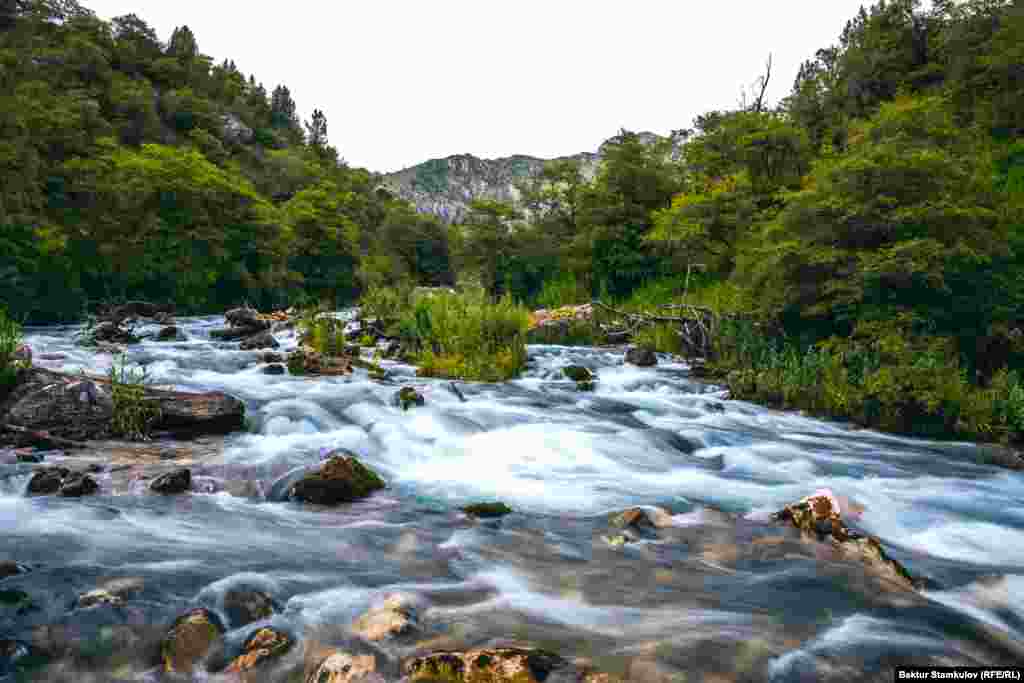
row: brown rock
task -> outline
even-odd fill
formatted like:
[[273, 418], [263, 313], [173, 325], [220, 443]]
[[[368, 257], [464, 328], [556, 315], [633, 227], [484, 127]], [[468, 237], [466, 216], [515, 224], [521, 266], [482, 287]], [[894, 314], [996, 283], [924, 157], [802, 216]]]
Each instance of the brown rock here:
[[323, 659], [319, 664], [305, 679], [305, 683], [356, 683], [372, 676], [376, 671], [376, 664], [374, 655], [355, 656], [343, 651], [335, 651]]
[[0, 561], [0, 579], [1, 579], [29, 572], [28, 568], [16, 562], [8, 560]]
[[234, 659], [227, 668], [226, 672], [240, 673], [249, 671], [265, 664], [271, 660], [279, 657], [288, 652], [295, 643], [290, 636], [273, 628], [267, 627], [258, 630], [248, 639], [243, 647], [243, 653]]
[[312, 471], [292, 486], [289, 492], [289, 498], [317, 504], [332, 505], [353, 501], [367, 496], [374, 491], [385, 487], [384, 481], [374, 472], [353, 456], [333, 455], [318, 469]]
[[[440, 652], [410, 659], [403, 664], [402, 670], [412, 683], [441, 681], [448, 683], [538, 683], [557, 681], [579, 680], [580, 674], [571, 664], [556, 654], [539, 649], [517, 648], [482, 648], [461, 652]], [[552, 676], [556, 673], [564, 673], [566, 676]]]
[[387, 597], [383, 604], [366, 612], [355, 621], [352, 626], [352, 631], [364, 639], [371, 641], [378, 641], [393, 636], [408, 635], [417, 629], [417, 620], [414, 608], [409, 597], [395, 594]]
[[205, 608], [197, 608], [183, 615], [175, 621], [165, 637], [161, 647], [164, 672], [190, 673], [199, 662], [221, 643], [224, 629], [214, 614]]
[[661, 508], [654, 508], [650, 510], [637, 507], [628, 509], [614, 516], [610, 521], [610, 525], [620, 528], [633, 528], [638, 530], [660, 528], [672, 526], [671, 514]]
[[177, 326], [168, 326], [161, 329], [157, 334], [156, 339], [159, 341], [172, 341], [177, 339], [179, 332]]

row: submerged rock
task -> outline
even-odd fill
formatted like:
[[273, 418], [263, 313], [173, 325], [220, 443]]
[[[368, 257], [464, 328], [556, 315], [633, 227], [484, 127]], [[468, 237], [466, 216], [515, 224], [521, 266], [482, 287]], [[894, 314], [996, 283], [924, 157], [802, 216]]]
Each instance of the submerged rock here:
[[77, 600], [76, 607], [81, 608], [88, 608], [102, 605], [121, 606], [133, 594], [143, 590], [143, 579], [135, 578], [110, 580], [97, 588], [81, 595]]
[[286, 374], [287, 370], [285, 366], [281, 364], [277, 363], [272, 363], [263, 368], [263, 374], [274, 376], [278, 376]]
[[609, 522], [612, 526], [625, 529], [650, 530], [672, 526], [671, 515], [665, 510], [661, 508], [654, 508], [650, 510], [637, 507], [626, 510], [613, 516]]
[[277, 605], [271, 596], [259, 590], [243, 588], [235, 588], [227, 591], [224, 597], [223, 604], [224, 611], [232, 628], [236, 628], [269, 618], [278, 610]]
[[205, 608], [198, 608], [192, 610], [175, 620], [161, 644], [161, 653], [164, 671], [168, 673], [191, 673], [195, 666], [221, 644], [224, 628], [214, 614]]
[[273, 352], [264, 352], [261, 357], [262, 362], [270, 364], [273, 363], [282, 363], [285, 359], [283, 355], [279, 353]]
[[243, 653], [234, 659], [225, 670], [229, 673], [240, 673], [250, 671], [267, 663], [287, 653], [294, 644], [294, 640], [287, 634], [274, 628], [266, 627], [258, 630], [248, 638], [243, 647]]
[[403, 663], [402, 670], [411, 683], [538, 683], [564, 683], [580, 680], [582, 673], [566, 660], [556, 654], [541, 649], [523, 648], [482, 648], [459, 652], [440, 652], [410, 659]]
[[376, 672], [376, 661], [373, 655], [356, 656], [342, 651], [335, 651], [324, 658], [305, 678], [305, 683], [357, 683], [371, 679], [375, 681], [384, 681]]
[[649, 367], [657, 365], [657, 356], [652, 350], [640, 347], [635, 347], [628, 350], [625, 356], [625, 362], [634, 365], [641, 367]]
[[189, 490], [191, 485], [191, 470], [184, 468], [163, 474], [154, 479], [150, 485], [150, 489], [155, 492], [163, 494], [177, 494], [185, 492]]
[[413, 406], [420, 407], [425, 406], [425, 400], [422, 394], [413, 387], [403, 387], [392, 396], [392, 405], [400, 408], [404, 411]]
[[594, 378], [593, 374], [588, 368], [577, 365], [570, 365], [562, 369], [563, 374], [569, 379], [578, 383], [585, 382], [592, 382]]
[[915, 589], [924, 587], [927, 583], [924, 579], [913, 577], [903, 565], [887, 556], [877, 538], [850, 531], [843, 519], [839, 500], [829, 489], [822, 489], [774, 514], [773, 519], [777, 521], [787, 521], [806, 535], [821, 541], [827, 541], [844, 554], [861, 559], [872, 567], [907, 588]]
[[171, 341], [176, 340], [179, 336], [179, 329], [175, 326], [168, 326], [163, 328], [157, 333], [156, 338], [159, 341]]
[[383, 604], [368, 611], [359, 617], [352, 625], [352, 631], [367, 641], [378, 641], [389, 637], [407, 635], [417, 629], [418, 625], [415, 609], [410, 598], [403, 595], [391, 595], [386, 598]]
[[368, 468], [352, 455], [332, 455], [318, 468], [308, 473], [292, 486], [289, 492], [289, 498], [315, 504], [332, 505], [353, 501], [367, 496], [374, 491], [385, 487], [385, 482], [372, 470]]
[[463, 512], [471, 516], [481, 518], [494, 518], [501, 517], [514, 511], [503, 502], [491, 502], [489, 503], [477, 503], [466, 506], [462, 508]]

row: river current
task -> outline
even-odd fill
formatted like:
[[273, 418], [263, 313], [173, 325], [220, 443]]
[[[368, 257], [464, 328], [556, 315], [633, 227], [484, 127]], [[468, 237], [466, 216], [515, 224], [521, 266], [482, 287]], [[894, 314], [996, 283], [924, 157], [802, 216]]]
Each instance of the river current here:
[[[431, 648], [456, 649], [501, 641], [538, 645], [633, 680], [718, 681], [892, 680], [891, 667], [904, 664], [1024, 664], [1024, 474], [981, 464], [980, 447], [895, 437], [725, 399], [724, 391], [689, 378], [688, 365], [663, 355], [653, 369], [624, 365], [622, 350], [531, 345], [529, 369], [520, 380], [493, 385], [458, 382], [461, 399], [447, 381], [419, 379], [411, 366], [384, 360], [390, 378], [372, 382], [364, 369], [346, 377], [314, 378], [266, 375], [260, 353], [210, 339], [209, 331], [224, 324], [220, 316], [178, 319], [186, 341], [141, 343], [128, 349], [129, 363], [145, 366], [154, 383], [183, 390], [228, 392], [247, 403], [248, 431], [188, 445], [153, 442], [147, 448], [188, 454], [194, 477], [190, 495], [156, 496], [132, 478], [132, 463], [96, 474], [101, 491], [82, 500], [24, 496], [31, 468], [0, 449], [0, 557], [28, 565], [33, 571], [0, 581], [0, 589], [28, 593], [34, 609], [0, 608], [0, 636], [30, 642], [43, 626], [64, 625], [89, 639], [122, 625], [165, 628], [175, 616], [196, 605], [217, 609], [228, 587], [253, 585], [271, 594], [281, 607], [270, 622], [301, 640], [345, 644], [351, 622], [388, 593], [406, 593], [419, 605], [419, 636], [371, 646], [385, 664]], [[887, 552], [932, 586], [920, 592], [897, 590], [864, 566], [769, 520], [770, 513], [823, 487], [847, 498], [861, 511], [850, 526], [880, 538]], [[330, 509], [273, 500], [274, 481], [336, 448], [346, 448], [382, 475], [389, 487], [362, 501]], [[74, 345], [75, 326], [26, 329], [38, 366], [104, 375], [113, 357]], [[671, 512], [673, 525], [623, 547], [608, 543], [610, 515], [627, 507], [657, 505]], [[75, 608], [76, 597], [112, 578], [138, 578], [144, 588], [121, 607]], [[473, 521], [458, 509], [470, 502], [502, 500], [515, 511], [499, 521]], [[598, 374], [595, 392], [580, 392], [560, 372], [568, 364], [586, 365]], [[419, 388], [427, 405], [402, 412], [390, 400], [404, 384]], [[108, 675], [123, 680], [153, 678], [150, 661]], [[255, 626], [230, 630], [227, 644], [236, 648]], [[292, 331], [275, 334], [285, 353], [298, 343]], [[45, 462], [60, 463], [71, 455], [51, 451]]]

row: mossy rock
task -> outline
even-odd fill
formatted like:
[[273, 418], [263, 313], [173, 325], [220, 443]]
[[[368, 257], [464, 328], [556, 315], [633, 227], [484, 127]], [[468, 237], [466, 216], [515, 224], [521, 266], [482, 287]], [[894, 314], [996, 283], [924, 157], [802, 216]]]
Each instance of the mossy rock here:
[[225, 629], [216, 616], [206, 608], [197, 608], [186, 613], [175, 620], [162, 642], [161, 651], [164, 672], [169, 673], [191, 673], [195, 666], [221, 644]]
[[586, 367], [578, 365], [571, 365], [563, 368], [563, 374], [571, 380], [579, 383], [588, 382], [592, 382], [594, 378], [593, 373]]
[[353, 501], [370, 495], [373, 491], [384, 488], [386, 484], [375, 472], [364, 465], [352, 455], [344, 456], [336, 455], [331, 457], [317, 469], [309, 473], [292, 486], [288, 496], [293, 499], [316, 504], [333, 505]]
[[404, 412], [410, 407], [421, 407], [425, 405], [425, 400], [422, 394], [413, 387], [403, 387], [392, 397], [392, 404], [396, 407], [400, 407]]
[[463, 512], [471, 516], [481, 518], [499, 518], [514, 511], [503, 502], [490, 502], [488, 503], [477, 503], [466, 506], [462, 508]]
[[[402, 670], [411, 683], [543, 683], [555, 671], [573, 669], [572, 665], [557, 654], [538, 649], [513, 648], [484, 648], [460, 652], [440, 652], [410, 659], [403, 664]], [[580, 678], [575, 673], [567, 678]]]
[[259, 629], [247, 639], [243, 647], [243, 653], [237, 657], [227, 666], [226, 673], [240, 673], [250, 671], [286, 654], [294, 646], [294, 639], [286, 633], [269, 627]]

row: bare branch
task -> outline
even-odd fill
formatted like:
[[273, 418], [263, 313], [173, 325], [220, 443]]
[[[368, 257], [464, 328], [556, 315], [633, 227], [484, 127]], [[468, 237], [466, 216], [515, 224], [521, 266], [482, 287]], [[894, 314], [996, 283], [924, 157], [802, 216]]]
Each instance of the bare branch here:
[[758, 82], [760, 86], [760, 92], [753, 105], [753, 111], [760, 114], [763, 110], [764, 100], [765, 93], [770, 80], [772, 65], [772, 56], [770, 52], [768, 58], [766, 65], [766, 70], [764, 75], [758, 78]]

